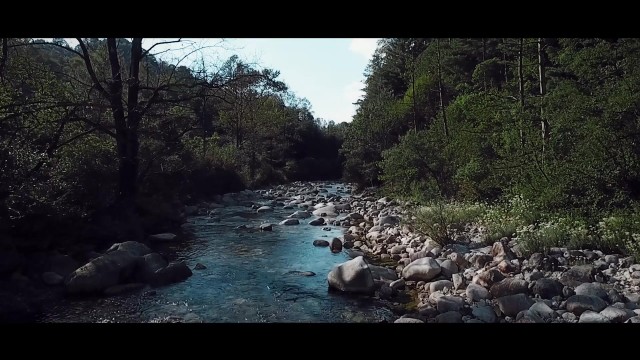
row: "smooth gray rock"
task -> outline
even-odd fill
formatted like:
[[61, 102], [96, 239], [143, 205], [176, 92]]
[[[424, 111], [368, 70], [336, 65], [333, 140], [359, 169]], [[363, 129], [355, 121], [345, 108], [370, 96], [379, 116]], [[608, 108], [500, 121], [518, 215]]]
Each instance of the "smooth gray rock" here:
[[402, 317], [394, 321], [394, 323], [417, 323], [424, 324], [424, 321], [418, 319], [407, 317]]
[[578, 323], [608, 323], [611, 321], [608, 319], [604, 316], [596, 312], [589, 310], [585, 310], [580, 316]]
[[535, 303], [529, 308], [529, 311], [544, 320], [548, 319], [552, 319], [558, 317], [558, 314], [550, 307], [544, 302], [540, 301]]
[[554, 279], [546, 278], [541, 278], [536, 280], [532, 288], [532, 292], [537, 295], [544, 299], [550, 299], [556, 296], [559, 296], [563, 294], [563, 285], [558, 281]]
[[178, 282], [185, 280], [193, 274], [191, 270], [183, 260], [179, 262], [175, 262], [169, 263], [166, 267], [156, 271], [153, 277], [150, 282], [154, 286], [161, 286], [170, 284]]
[[372, 293], [375, 289], [375, 285], [373, 277], [368, 265], [362, 256], [360, 256], [336, 266], [328, 273], [327, 280], [330, 288], [336, 289], [344, 292], [355, 293]]
[[473, 283], [475, 283], [485, 287], [486, 288], [490, 288], [493, 284], [503, 280], [505, 277], [499, 270], [495, 269], [491, 269], [481, 273], [473, 277]]
[[533, 305], [534, 301], [525, 294], [520, 293], [518, 294], [501, 297], [496, 299], [496, 302], [501, 312], [508, 316], [515, 317], [520, 311], [527, 310]]
[[584, 311], [589, 310], [596, 312], [599, 312], [605, 309], [607, 305], [605, 301], [598, 297], [589, 295], [574, 295], [567, 299], [566, 304], [566, 310], [578, 315], [582, 314]]
[[168, 266], [168, 262], [164, 258], [163, 256], [157, 253], [151, 253], [144, 256], [138, 266], [135, 276], [136, 281], [141, 282], [152, 282], [155, 276], [155, 272]]
[[492, 306], [480, 305], [478, 306], [472, 306], [472, 312], [473, 316], [485, 323], [493, 323], [497, 322], [497, 316]]
[[457, 274], [459, 270], [458, 267], [452, 260], [447, 259], [440, 263], [441, 270], [441, 274], [447, 278], [451, 279], [453, 274]]
[[455, 296], [445, 296], [447, 295], [439, 297], [436, 301], [436, 307], [439, 312], [444, 313], [451, 311], [459, 311], [463, 308], [464, 304], [464, 300], [462, 298]]
[[288, 219], [283, 220], [278, 224], [281, 225], [289, 226], [292, 225], [297, 225], [299, 224], [299, 220], [298, 219], [290, 218]]
[[436, 277], [441, 272], [441, 268], [435, 259], [429, 257], [425, 257], [416, 260], [412, 262], [407, 266], [403, 269], [402, 274], [403, 278], [410, 281], [429, 281]]
[[450, 311], [437, 315], [435, 318], [435, 322], [438, 323], [462, 323], [462, 316], [459, 312], [455, 311]]
[[477, 284], [471, 284], [467, 285], [466, 292], [467, 299], [472, 302], [490, 298], [490, 294], [488, 290], [485, 288]]
[[559, 281], [564, 285], [572, 287], [576, 287], [583, 283], [587, 282], [589, 283], [594, 281], [594, 276], [596, 272], [592, 265], [578, 265], [574, 266], [565, 272], [560, 276]]
[[99, 257], [82, 266], [71, 273], [65, 283], [66, 290], [70, 293], [92, 293], [102, 291], [107, 288], [116, 285], [125, 280], [131, 277], [138, 258], [127, 251], [119, 250], [115, 250]]
[[335, 253], [341, 252], [343, 247], [342, 241], [338, 238], [333, 238], [330, 243], [330, 250]]
[[613, 306], [609, 306], [599, 313], [611, 322], [616, 323], [622, 323], [636, 315], [633, 310], [625, 309], [621, 309]]
[[608, 300], [608, 294], [607, 290], [603, 288], [603, 286], [599, 283], [583, 283], [574, 289], [576, 295], [587, 295], [596, 296], [604, 300]]
[[397, 274], [394, 270], [382, 266], [372, 265], [370, 263], [369, 268], [370, 270], [374, 279], [376, 279], [394, 281], [398, 279]]
[[464, 284], [464, 279], [462, 275], [460, 274], [453, 274], [452, 277], [453, 287], [455, 290], [459, 290], [463, 288]]
[[400, 279], [393, 281], [389, 284], [390, 287], [396, 290], [401, 290], [405, 288], [405, 280], [401, 278]]
[[511, 295], [519, 293], [527, 294], [529, 289], [529, 284], [527, 281], [514, 278], [507, 278], [503, 280], [493, 284], [490, 289], [491, 294], [495, 298]]
[[261, 224], [260, 226], [260, 230], [263, 231], [272, 231], [273, 225], [274, 224]]
[[308, 224], [314, 226], [320, 226], [325, 224], [325, 222], [324, 218], [318, 218], [309, 222]]
[[453, 284], [451, 281], [447, 280], [440, 280], [432, 282], [429, 285], [429, 292], [432, 293], [436, 291], [439, 291], [444, 289], [445, 287], [451, 289], [453, 288]]
[[139, 242], [133, 241], [125, 241], [127, 242], [113, 244], [107, 251], [107, 253], [118, 251], [124, 251], [129, 253], [133, 256], [137, 257], [139, 256], [143, 256], [152, 252], [152, 250], [146, 245]]
[[258, 213], [270, 212], [273, 211], [273, 208], [269, 206], [261, 206], [255, 211]]

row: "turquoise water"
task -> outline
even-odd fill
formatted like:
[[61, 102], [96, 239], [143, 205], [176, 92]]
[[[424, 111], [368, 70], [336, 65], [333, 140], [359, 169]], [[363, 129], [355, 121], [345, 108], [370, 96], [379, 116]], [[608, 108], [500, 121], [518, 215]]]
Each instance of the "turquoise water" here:
[[[219, 209], [214, 216], [198, 216], [190, 218], [187, 226], [196, 236], [187, 243], [157, 250], [173, 254], [177, 260], [185, 260], [192, 269], [199, 262], [207, 267], [203, 270], [193, 270], [193, 276], [183, 282], [155, 289], [156, 294], [151, 296], [141, 293], [102, 299], [66, 300], [46, 313], [44, 321], [110, 321], [140, 322], [168, 320], [207, 322], [377, 322], [391, 319], [391, 312], [376, 300], [363, 296], [347, 296], [328, 291], [326, 276], [333, 266], [350, 259], [345, 251], [334, 255], [328, 248], [313, 247], [312, 242], [317, 239], [329, 240], [342, 234], [341, 228], [332, 225], [330, 231], [323, 230], [323, 226], [312, 226], [307, 223], [314, 218], [300, 219], [300, 225], [282, 226], [276, 224], [298, 209], [286, 210], [277, 206], [273, 212], [257, 214], [249, 206], [232, 206]], [[274, 223], [272, 232], [255, 231], [264, 222]], [[327, 186], [328, 194], [348, 195], [335, 189], [340, 183]], [[267, 199], [255, 198], [254, 203], [267, 204]], [[303, 276], [299, 272], [314, 272], [316, 276]], [[246, 225], [248, 229], [236, 229], [240, 225]]]

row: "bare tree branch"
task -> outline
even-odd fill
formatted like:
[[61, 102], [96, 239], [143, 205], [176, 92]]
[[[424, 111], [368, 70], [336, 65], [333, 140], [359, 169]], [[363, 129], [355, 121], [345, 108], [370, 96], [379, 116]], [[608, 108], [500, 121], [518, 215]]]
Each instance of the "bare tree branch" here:
[[[88, 72], [91, 78], [94, 83], [94, 86], [98, 89], [101, 94], [107, 98], [111, 97], [110, 96], [109, 92], [107, 92], [101, 84], [93, 68], [88, 50], [84, 42], [81, 38], [76, 38], [82, 50], [82, 54], [81, 57], [84, 61]], [[61, 47], [65, 48], [64, 46]]]

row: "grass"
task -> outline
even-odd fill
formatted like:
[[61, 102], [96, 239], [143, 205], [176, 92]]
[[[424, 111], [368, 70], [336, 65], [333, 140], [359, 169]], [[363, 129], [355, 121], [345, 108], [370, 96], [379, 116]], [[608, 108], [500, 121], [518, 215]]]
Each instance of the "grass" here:
[[520, 196], [515, 196], [501, 203], [491, 204], [437, 201], [418, 208], [414, 214], [416, 218], [415, 225], [417, 230], [427, 235], [442, 246], [452, 243], [455, 231], [463, 229], [466, 224], [473, 224], [485, 228], [485, 242], [490, 244], [504, 237], [515, 238], [526, 255], [536, 252], [547, 253], [551, 247], [566, 247], [570, 249], [597, 249], [609, 253], [619, 253], [631, 256], [640, 262], [640, 212], [636, 208], [605, 213], [599, 217], [601, 221], [594, 223], [574, 215], [562, 214], [547, 214]]

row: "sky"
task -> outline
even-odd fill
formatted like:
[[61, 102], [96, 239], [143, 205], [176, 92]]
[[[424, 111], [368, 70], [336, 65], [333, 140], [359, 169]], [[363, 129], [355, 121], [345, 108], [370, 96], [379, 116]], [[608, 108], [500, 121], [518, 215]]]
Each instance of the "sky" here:
[[[363, 38], [352, 39], [348, 38], [313, 38], [273, 39], [267, 38], [251, 39], [244, 39], [186, 39], [181, 43], [156, 46], [152, 52], [165, 60], [177, 60], [195, 48], [203, 48], [197, 57], [201, 54], [206, 61], [215, 64], [220, 64], [234, 54], [238, 54], [240, 58], [261, 68], [270, 68], [280, 71], [280, 77], [298, 97], [307, 99], [311, 104], [311, 109], [315, 117], [338, 122], [350, 122], [356, 108], [353, 104], [362, 94], [364, 71], [376, 48], [377, 39]], [[147, 48], [156, 43], [171, 39], [144, 39], [142, 47]], [[191, 56], [181, 64], [187, 66], [196, 56]]]

